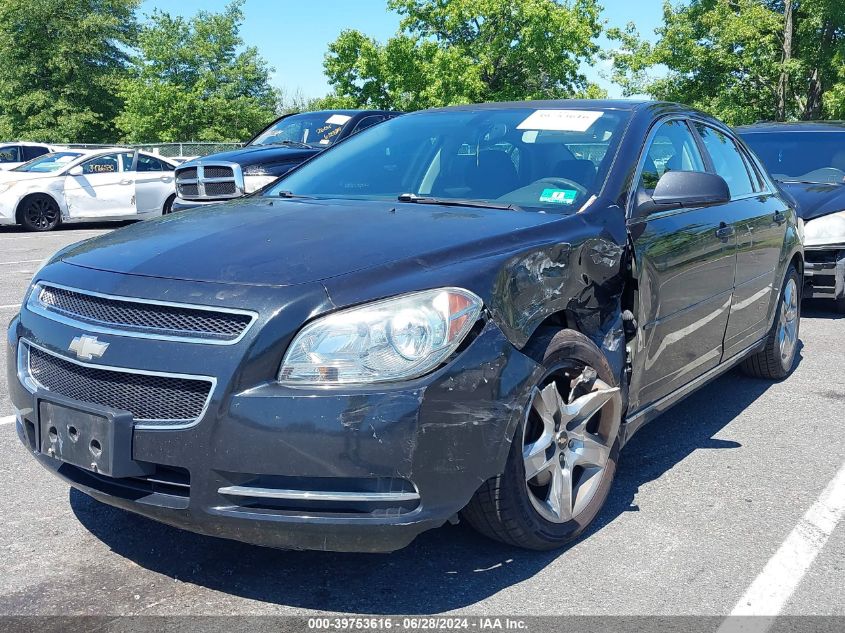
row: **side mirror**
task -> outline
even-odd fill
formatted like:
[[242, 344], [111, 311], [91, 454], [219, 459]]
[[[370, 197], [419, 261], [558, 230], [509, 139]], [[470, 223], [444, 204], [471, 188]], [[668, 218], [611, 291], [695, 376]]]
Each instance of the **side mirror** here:
[[78, 165], [73, 167], [67, 172], [71, 176], [82, 176], [84, 172], [82, 165]]
[[720, 176], [704, 172], [682, 171], [667, 171], [661, 177], [657, 183], [650, 201], [653, 205], [653, 210], [658, 210], [676, 208], [692, 208], [710, 206], [730, 202], [730, 192], [726, 181]]

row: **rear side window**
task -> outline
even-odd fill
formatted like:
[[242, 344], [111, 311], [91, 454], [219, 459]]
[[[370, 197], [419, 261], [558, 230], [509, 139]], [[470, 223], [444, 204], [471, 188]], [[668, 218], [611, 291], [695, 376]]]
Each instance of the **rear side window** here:
[[639, 184], [646, 192], [651, 193], [662, 175], [668, 171], [705, 171], [704, 163], [694, 138], [686, 123], [680, 120], [672, 120], [661, 124], [654, 135], [645, 156], [641, 174]]
[[25, 146], [22, 148], [23, 154], [23, 160], [28, 161], [40, 156], [47, 154], [50, 150], [44, 146]]
[[704, 124], [697, 123], [696, 127], [711, 158], [715, 172], [727, 182], [732, 198], [739, 197], [755, 193], [755, 189], [748, 171], [746, 162], [735, 142], [722, 132]]
[[11, 163], [22, 162], [20, 155], [20, 146], [4, 146], [0, 148], [0, 163]]
[[156, 158], [139, 153], [138, 157], [136, 169], [139, 172], [150, 172], [173, 171], [173, 167]]

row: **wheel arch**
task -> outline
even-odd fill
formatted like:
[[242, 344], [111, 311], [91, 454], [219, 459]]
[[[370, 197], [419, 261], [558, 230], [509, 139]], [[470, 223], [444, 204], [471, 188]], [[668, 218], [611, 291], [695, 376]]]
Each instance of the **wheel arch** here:
[[63, 216], [63, 211], [62, 206], [58, 200], [50, 193], [43, 191], [33, 191], [26, 194], [19, 200], [15, 209], [15, 220], [18, 224], [22, 224], [21, 214], [25, 203], [29, 200], [35, 197], [46, 197], [53, 201], [59, 211], [59, 222], [61, 223]]

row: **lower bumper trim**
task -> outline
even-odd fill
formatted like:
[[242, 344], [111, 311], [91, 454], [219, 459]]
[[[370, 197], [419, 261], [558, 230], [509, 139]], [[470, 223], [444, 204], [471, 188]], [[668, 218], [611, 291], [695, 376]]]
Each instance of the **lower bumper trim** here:
[[363, 502], [383, 502], [387, 501], [402, 502], [419, 500], [419, 494], [415, 492], [345, 492], [311, 491], [276, 489], [242, 486], [229, 486], [219, 488], [217, 492], [223, 495], [260, 498], [296, 500]]

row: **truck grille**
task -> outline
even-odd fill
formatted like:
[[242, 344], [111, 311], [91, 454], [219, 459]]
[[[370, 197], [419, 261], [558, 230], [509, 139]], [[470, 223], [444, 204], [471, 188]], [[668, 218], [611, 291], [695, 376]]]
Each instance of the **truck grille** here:
[[37, 301], [30, 301], [28, 308], [36, 312], [46, 311], [48, 318], [53, 314], [86, 324], [118, 330], [127, 330], [131, 333], [199, 342], [233, 343], [239, 341], [255, 318], [254, 314], [244, 311], [223, 311], [212, 308], [198, 307], [182, 304], [169, 304], [96, 294], [41, 282], [31, 294]]
[[91, 365], [84, 365], [53, 354], [35, 346], [22, 343], [25, 348], [20, 351], [26, 356], [22, 364], [30, 380], [43, 389], [78, 401], [130, 412], [135, 420], [141, 422], [152, 422], [159, 426], [180, 425], [194, 422], [202, 415], [211, 394], [213, 386], [211, 379], [140, 373]]
[[200, 163], [196, 165], [177, 168], [175, 174], [177, 193], [182, 199], [191, 200], [215, 200], [236, 198], [244, 195], [243, 173], [240, 166], [234, 163], [222, 163], [210, 164]]

